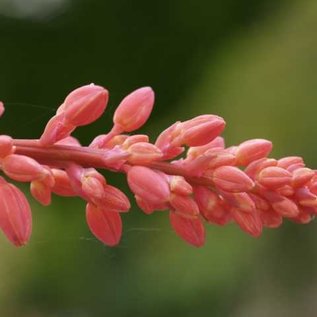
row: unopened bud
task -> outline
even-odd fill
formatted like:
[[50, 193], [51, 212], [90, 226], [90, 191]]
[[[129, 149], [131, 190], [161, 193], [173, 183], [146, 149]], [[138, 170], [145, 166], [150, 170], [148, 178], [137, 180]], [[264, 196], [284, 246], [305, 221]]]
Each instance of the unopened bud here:
[[0, 179], [0, 227], [8, 239], [16, 246], [21, 246], [25, 245], [28, 241], [30, 237], [32, 228], [32, 221], [31, 210], [28, 202], [25, 196], [18, 188], [11, 184], [6, 182], [1, 176]]
[[153, 90], [149, 87], [145, 87], [138, 89], [131, 93], [123, 99], [114, 114], [114, 118], [113, 118], [115, 126], [122, 132], [130, 132], [135, 130], [141, 127], [148, 119], [151, 113], [154, 103], [154, 94]]
[[86, 219], [89, 227], [91, 231], [95, 236], [98, 239], [105, 244], [109, 246], [114, 246], [118, 244], [121, 238], [122, 230], [122, 221], [119, 213], [107, 210], [96, 206], [90, 203], [88, 203], [86, 207]]
[[83, 126], [91, 123], [98, 119], [103, 113], [107, 105], [108, 99], [108, 91], [103, 87], [92, 84], [83, 86], [71, 92], [66, 98], [62, 106], [58, 109], [57, 113], [64, 113], [66, 121], [72, 125], [77, 126]]
[[215, 185], [219, 188], [225, 191], [232, 192], [245, 192], [250, 190], [254, 187], [254, 183], [250, 177], [249, 177], [242, 171], [239, 168], [231, 166], [223, 166], [218, 168], [214, 171], [212, 175], [212, 179]]

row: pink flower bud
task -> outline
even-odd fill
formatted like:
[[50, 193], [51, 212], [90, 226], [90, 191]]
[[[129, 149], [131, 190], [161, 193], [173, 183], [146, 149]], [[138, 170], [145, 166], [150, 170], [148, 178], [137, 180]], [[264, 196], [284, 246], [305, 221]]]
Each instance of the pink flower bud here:
[[32, 228], [32, 219], [30, 207], [28, 202], [24, 195], [18, 188], [13, 185], [8, 183], [0, 176], [0, 227], [8, 239], [16, 246], [21, 246], [25, 245], [28, 241], [30, 237]]
[[45, 178], [49, 172], [43, 166], [33, 159], [29, 157], [22, 155], [12, 154], [5, 157], [2, 162], [2, 168], [5, 174], [14, 180], [24, 182], [28, 182]]
[[224, 225], [231, 220], [231, 215], [226, 209], [222, 201], [217, 194], [207, 188], [203, 186], [196, 186], [194, 189], [195, 200], [199, 207], [199, 209], [202, 215], [208, 222], [220, 225]]
[[140, 197], [144, 200], [148, 201], [155, 204], [159, 204], [168, 201], [170, 194], [170, 190], [167, 182], [165, 177], [161, 174], [149, 168], [140, 166], [133, 166], [128, 170], [127, 177], [128, 183], [131, 190], [134, 194]]
[[[236, 164], [236, 159], [235, 155], [225, 151], [216, 151], [211, 157], [211, 158], [208, 165], [209, 169], [213, 169], [217, 168], [221, 166], [231, 166]], [[209, 152], [205, 153], [207, 154], [208, 153], [209, 155]]]
[[86, 207], [86, 219], [89, 227], [91, 231], [95, 236], [98, 239], [105, 244], [109, 246], [114, 246], [118, 244], [121, 238], [122, 230], [122, 223], [120, 215], [118, 213], [97, 207], [90, 203], [88, 203]]
[[178, 140], [179, 145], [185, 144], [189, 146], [201, 146], [206, 144], [210, 142], [220, 135], [220, 134], [224, 129], [225, 125], [225, 121], [221, 117], [213, 115], [202, 115], [187, 121], [181, 123], [179, 127], [181, 130], [179, 137], [179, 142]]
[[279, 214], [284, 217], [288, 217], [291, 218], [295, 217], [299, 214], [299, 210], [296, 204], [290, 199], [271, 191], [267, 191], [267, 192], [263, 191], [261, 194], [270, 202], [273, 209]]
[[296, 223], [303, 224], [308, 224], [313, 219], [313, 215], [303, 210], [301, 210], [299, 214], [295, 217], [290, 219], [292, 221]]
[[123, 99], [114, 114], [113, 120], [116, 127], [123, 132], [130, 132], [135, 130], [141, 127], [148, 119], [151, 113], [154, 103], [154, 94], [153, 90], [149, 87], [144, 87], [139, 89], [138, 89], [131, 93]]
[[311, 192], [310, 191], [307, 187], [304, 187], [297, 189], [295, 193], [295, 199], [297, 200], [300, 205], [307, 207], [317, 207], [317, 196]]
[[303, 186], [309, 182], [314, 176], [316, 172], [308, 168], [306, 168], [302, 167], [304, 168], [299, 168], [294, 171], [292, 175], [292, 186], [295, 187], [299, 187]]
[[281, 159], [278, 160], [278, 162], [277, 166], [282, 168], [287, 169], [290, 165], [297, 164], [302, 164], [304, 165], [303, 159], [301, 157], [295, 156], [291, 156], [289, 157], [285, 157]]
[[248, 194], [244, 192], [242, 193], [232, 193], [221, 191], [221, 195], [226, 203], [232, 207], [239, 210], [239, 211], [247, 213], [253, 213], [256, 209], [255, 203], [254, 202]]
[[267, 157], [267, 155], [271, 152], [272, 148], [272, 144], [270, 141], [263, 139], [253, 139], [244, 142], [239, 145], [236, 151], [237, 164], [240, 165], [245, 166], [254, 161], [263, 158]]
[[283, 196], [287, 196], [286, 197], [294, 195], [295, 189], [290, 185], [285, 185], [281, 187], [280, 187], [275, 190], [276, 192], [277, 193]]
[[64, 113], [60, 113], [60, 114], [53, 116], [49, 121], [46, 126], [44, 131], [39, 140], [41, 144], [41, 145], [46, 146], [52, 145], [58, 141], [59, 141], [69, 136], [74, 131], [76, 127], [65, 120], [65, 115]]
[[286, 170], [282, 168], [274, 166], [272, 167], [267, 167], [262, 170], [258, 175], [257, 177], [257, 181], [262, 185], [268, 188], [272, 189], [276, 189], [285, 185], [290, 185], [292, 180], [292, 174]]
[[193, 191], [192, 186], [186, 181], [184, 177], [174, 175], [176, 176], [170, 176], [169, 179], [169, 186], [171, 191], [176, 194], [181, 195], [190, 195]]
[[175, 212], [186, 218], [194, 218], [198, 216], [199, 214], [199, 209], [197, 203], [190, 196], [186, 196], [171, 194], [169, 201], [170, 204]]
[[0, 118], [2, 116], [5, 110], [3, 102], [0, 101]]
[[70, 180], [66, 172], [62, 170], [58, 169], [51, 169], [55, 182], [53, 187], [51, 188], [52, 192], [60, 196], [70, 197], [72, 196], [76, 196], [76, 194], [71, 185]]
[[93, 202], [96, 204], [98, 203], [96, 202], [103, 198], [104, 194], [104, 184], [97, 178], [96, 177], [83, 175], [81, 179], [82, 186], [82, 190], [86, 197], [87, 197]]
[[42, 205], [47, 206], [51, 203], [51, 188], [41, 181], [38, 181], [36, 180], [31, 182], [30, 189], [32, 195], [36, 200], [42, 204]]
[[292, 173], [299, 169], [304, 168], [305, 166], [305, 164], [303, 163], [296, 163], [298, 164], [293, 164], [287, 167], [287, 171], [288, 171]]
[[102, 199], [97, 203], [99, 204], [107, 209], [111, 209], [120, 212], [125, 212], [129, 211], [130, 207], [130, 203], [128, 199], [124, 193], [117, 188], [113, 186], [109, 185], [105, 185], [104, 188], [104, 193]]
[[145, 200], [140, 197], [136, 195], [135, 194], [135, 199], [140, 209], [146, 214], [151, 214], [155, 211], [160, 210], [166, 210], [169, 208], [168, 203], [164, 202], [166, 203], [155, 204], [148, 202], [150, 201]]
[[263, 158], [258, 160], [257, 160], [250, 163], [244, 170], [244, 171], [247, 175], [253, 179], [255, 179], [258, 173], [266, 167], [275, 166], [277, 165], [277, 161], [274, 159]]
[[149, 137], [147, 135], [139, 134], [138, 135], [134, 135], [130, 136], [127, 137], [122, 144], [122, 148], [127, 149], [132, 145], [136, 144], [137, 143], [148, 143], [149, 141]]
[[258, 195], [251, 193], [249, 193], [249, 197], [252, 199], [255, 204], [256, 209], [260, 210], [265, 211], [269, 210], [271, 207], [269, 203], [263, 198]]
[[103, 87], [92, 84], [83, 86], [71, 92], [66, 98], [63, 104], [58, 111], [58, 113], [64, 113], [66, 121], [70, 124], [74, 126], [83, 126], [91, 123], [98, 119], [103, 113], [107, 105], [108, 99], [108, 91]]
[[200, 247], [204, 245], [205, 241], [205, 230], [203, 225], [200, 219], [198, 218], [189, 219], [182, 216], [172, 211], [170, 213], [170, 221], [173, 228], [178, 236], [190, 244], [196, 247]]
[[220, 150], [223, 150], [225, 146], [224, 141], [225, 140], [221, 137], [216, 137], [215, 139], [208, 143], [204, 145], [200, 146], [190, 147], [187, 152], [187, 157], [190, 158], [195, 158], [201, 155], [202, 155], [208, 151], [215, 151], [220, 152]]
[[248, 213], [242, 212], [239, 210], [234, 208], [230, 211], [233, 217], [236, 222], [240, 227], [242, 230], [248, 233], [254, 237], [258, 237], [261, 235], [263, 226], [262, 223], [261, 219], [259, 215], [259, 213], [256, 209], [254, 213]]
[[250, 178], [242, 171], [236, 167], [228, 166], [223, 166], [218, 168], [213, 172], [212, 179], [215, 185], [219, 188], [225, 191], [232, 192], [243, 192], [250, 191], [254, 187], [254, 183], [251, 178]]
[[150, 143], [142, 142], [138, 142], [140, 143], [135, 143], [130, 146], [127, 151], [130, 155], [128, 158], [128, 162], [135, 165], [140, 164], [146, 164], [159, 159], [162, 158], [162, 152], [154, 145]]
[[94, 138], [94, 140], [90, 143], [89, 147], [94, 148], [107, 149], [111, 149], [115, 147], [116, 145], [120, 145], [120, 147], [129, 136], [124, 134], [116, 135], [112, 137], [109, 140], [109, 134], [103, 134]]
[[14, 151], [13, 140], [10, 136], [4, 135], [0, 135], [0, 158], [2, 158], [8, 155], [13, 153]]
[[271, 209], [267, 209], [269, 210], [259, 210], [260, 217], [263, 224], [263, 226], [270, 228], [276, 228], [280, 226], [282, 224], [283, 220], [282, 216], [275, 211]]
[[178, 145], [176, 141], [175, 145], [174, 142], [177, 138], [180, 132], [178, 127], [182, 123], [178, 121], [168, 128], [163, 131], [158, 137], [156, 140], [155, 144], [162, 152], [164, 156], [164, 159], [171, 159], [177, 156], [183, 152], [184, 148]]

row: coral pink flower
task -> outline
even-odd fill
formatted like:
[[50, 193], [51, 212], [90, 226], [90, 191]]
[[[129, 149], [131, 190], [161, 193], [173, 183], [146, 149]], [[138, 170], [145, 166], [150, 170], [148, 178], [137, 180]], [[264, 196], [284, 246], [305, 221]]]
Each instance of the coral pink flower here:
[[35, 160], [29, 157], [22, 155], [12, 154], [5, 157], [2, 162], [2, 168], [5, 174], [11, 178], [17, 181], [23, 182], [27, 182], [40, 179], [47, 177], [49, 173], [46, 168], [45, 168]]
[[16, 246], [21, 246], [25, 245], [28, 241], [30, 237], [32, 228], [32, 219], [30, 207], [28, 202], [24, 195], [18, 188], [13, 185], [8, 183], [0, 176], [0, 227], [9, 240]]
[[171, 224], [177, 235], [190, 244], [196, 247], [200, 247], [204, 245], [205, 241], [205, 230], [203, 224], [199, 218], [187, 218], [180, 215], [172, 211], [170, 213], [170, 220]]
[[129, 169], [127, 174], [127, 178], [129, 186], [132, 192], [144, 200], [148, 201], [152, 203], [157, 204], [166, 202], [169, 198], [170, 194], [170, 190], [168, 184], [166, 180], [162, 175], [157, 172], [146, 167], [136, 166]]
[[[20, 182], [30, 182], [30, 190], [33, 197], [45, 206], [51, 203], [51, 192], [61, 196], [78, 196], [87, 202], [86, 215], [88, 225], [94, 235], [105, 244], [112, 246], [119, 242], [122, 229], [121, 213], [127, 212], [131, 206], [127, 196], [119, 189], [109, 184], [98, 169], [124, 173], [139, 208], [148, 214], [158, 210], [169, 214], [171, 225], [177, 235], [190, 244], [198, 247], [203, 245], [205, 240], [204, 223], [224, 225], [231, 221], [237, 222], [240, 228], [256, 238], [261, 234], [263, 227], [278, 228], [286, 217], [293, 222], [304, 224], [310, 222], [317, 213], [317, 171], [306, 167], [302, 157], [292, 156], [279, 159], [267, 158], [273, 146], [269, 140], [253, 139], [226, 148], [224, 140], [220, 135], [226, 125], [224, 119], [215, 115], [201, 115], [183, 122], [178, 121], [163, 131], [153, 144], [146, 134], [121, 134], [136, 130], [146, 122], [150, 115], [154, 102], [154, 93], [150, 87], [144, 87], [136, 90], [124, 98], [115, 112], [113, 120], [114, 124], [109, 131], [94, 138], [89, 146], [82, 146], [78, 140], [71, 136], [76, 127], [89, 124], [99, 118], [107, 106], [108, 92], [105, 88], [91, 84], [76, 89], [69, 94], [46, 126], [40, 140], [14, 139], [6, 135], [0, 135], [0, 171], [10, 178]], [[0, 177], [0, 227], [15, 245], [23, 245], [28, 241], [31, 230], [31, 217], [28, 202], [20, 191]], [[4, 110], [4, 104], [0, 102], [0, 117]]]
[[187, 121], [181, 123], [178, 127], [180, 130], [178, 138], [178, 142], [181, 146], [181, 144], [185, 144], [189, 146], [201, 146], [206, 144], [210, 142], [220, 135], [224, 129], [225, 125], [225, 121], [221, 117], [213, 115], [202, 115]]
[[4, 135], [0, 135], [0, 159], [3, 158], [8, 155], [13, 153], [14, 151], [13, 140], [10, 136]]
[[118, 107], [115, 112], [113, 119], [115, 125], [115, 129], [119, 130], [121, 132], [130, 132], [135, 130], [141, 127], [148, 119], [151, 113], [154, 103], [154, 94], [153, 90], [149, 87], [145, 87], [138, 89], [131, 93], [123, 99]]
[[95, 206], [89, 202], [86, 207], [86, 219], [89, 227], [91, 231], [98, 239], [104, 243], [109, 246], [114, 246], [118, 244], [121, 238], [122, 230], [122, 223], [121, 218], [119, 214], [115, 212]]
[[93, 122], [99, 118], [103, 113], [106, 108], [108, 100], [108, 91], [103, 87], [92, 84], [83, 86], [71, 92], [66, 98], [62, 106], [56, 111], [59, 113], [63, 112], [65, 114], [65, 118], [67, 122], [75, 126], [81, 126], [89, 124]]
[[267, 155], [271, 152], [272, 148], [272, 144], [270, 141], [263, 139], [252, 139], [254, 140], [249, 140], [244, 142], [239, 145], [236, 151], [237, 164], [240, 165], [245, 166], [254, 161], [263, 158], [267, 157]]
[[236, 167], [228, 166], [223, 166], [218, 168], [214, 171], [212, 175], [212, 179], [216, 186], [225, 191], [232, 192], [243, 192], [251, 190], [254, 186], [254, 182], [242, 171]]

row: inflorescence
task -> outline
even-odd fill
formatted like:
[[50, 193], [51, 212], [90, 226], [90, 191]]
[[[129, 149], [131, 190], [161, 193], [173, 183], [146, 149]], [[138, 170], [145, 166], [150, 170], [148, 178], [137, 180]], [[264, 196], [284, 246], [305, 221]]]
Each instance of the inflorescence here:
[[[92, 84], [78, 88], [70, 93], [47, 124], [39, 140], [14, 139], [6, 135], [0, 135], [0, 170], [10, 179], [20, 182], [29, 182], [31, 195], [43, 205], [50, 205], [52, 193], [61, 196], [80, 196], [86, 203], [86, 219], [91, 232], [106, 245], [113, 246], [119, 243], [122, 232], [121, 214], [130, 210], [130, 202], [122, 191], [106, 182], [105, 177], [96, 169], [103, 169], [126, 174], [128, 184], [140, 209], [149, 215], [157, 210], [168, 211], [171, 226], [180, 237], [192, 245], [199, 247], [205, 243], [204, 223], [223, 225], [233, 221], [244, 231], [255, 237], [261, 236], [263, 227], [274, 228], [281, 226], [284, 217], [302, 224], [309, 223], [317, 212], [317, 175], [315, 171], [306, 167], [301, 157], [293, 156], [280, 159], [267, 158], [272, 149], [272, 143], [264, 139], [247, 140], [237, 146], [225, 147], [224, 139], [220, 136], [225, 126], [224, 118], [214, 115], [202, 115], [183, 122], [176, 122], [161, 133], [154, 143], [150, 143], [148, 136], [143, 134], [127, 134], [140, 128], [149, 118], [154, 102], [154, 91], [149, 87], [140, 88], [124, 98], [114, 113], [112, 129], [108, 133], [97, 136], [89, 146], [82, 146], [77, 139], [71, 136], [76, 127], [87, 125], [98, 119], [107, 107], [108, 91], [103, 87]], [[25, 195], [15, 186], [0, 176], [0, 227], [9, 240], [16, 246], [26, 245], [30, 237], [32, 226], [31, 210]], [[4, 105], [0, 101], [0, 117], [4, 111]]]

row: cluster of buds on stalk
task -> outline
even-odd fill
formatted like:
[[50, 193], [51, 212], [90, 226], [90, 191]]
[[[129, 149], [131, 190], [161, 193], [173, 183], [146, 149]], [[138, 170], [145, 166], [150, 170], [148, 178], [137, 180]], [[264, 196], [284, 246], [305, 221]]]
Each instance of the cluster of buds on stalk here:
[[[61, 196], [80, 196], [86, 203], [86, 219], [91, 232], [106, 245], [113, 246], [119, 243], [122, 233], [122, 214], [130, 210], [130, 201], [122, 191], [108, 183], [105, 177], [98, 169], [127, 174], [128, 184], [140, 209], [147, 215], [156, 211], [167, 212], [172, 227], [177, 235], [193, 246], [200, 247], [205, 243], [205, 223], [223, 225], [233, 222], [246, 232], [255, 237], [260, 236], [264, 227], [275, 228], [280, 226], [284, 218], [303, 224], [310, 222], [317, 212], [317, 175], [315, 171], [306, 167], [301, 157], [293, 156], [280, 159], [267, 158], [273, 147], [270, 141], [262, 139], [252, 139], [235, 146], [226, 147], [221, 134], [225, 126], [224, 118], [214, 115], [202, 115], [186, 121], [175, 123], [162, 132], [152, 144], [144, 134], [127, 134], [140, 128], [148, 120], [154, 104], [154, 92], [149, 86], [137, 89], [122, 100], [113, 116], [113, 126], [108, 133], [99, 135], [86, 147], [70, 134], [78, 127], [88, 125], [98, 119], [106, 109], [109, 92], [103, 87], [92, 84], [78, 88], [70, 93], [47, 124], [39, 140], [14, 139], [6, 135], [0, 135], [0, 169], [6, 177], [15, 181], [30, 183], [30, 194], [43, 205], [50, 205], [52, 193]], [[16, 246], [26, 245], [30, 237], [32, 225], [31, 210], [27, 199], [19, 189], [0, 176], [0, 227], [9, 240]], [[0, 117], [4, 112], [4, 105], [0, 101]]]

